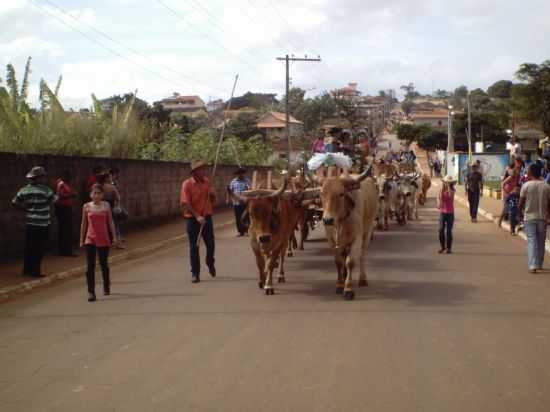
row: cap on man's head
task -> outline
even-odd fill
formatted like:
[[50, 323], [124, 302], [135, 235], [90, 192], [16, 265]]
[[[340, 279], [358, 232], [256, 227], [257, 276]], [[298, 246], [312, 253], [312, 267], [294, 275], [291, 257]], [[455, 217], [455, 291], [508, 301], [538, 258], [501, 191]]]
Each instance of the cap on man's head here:
[[44, 167], [39, 166], [35, 166], [27, 173], [26, 178], [31, 179], [33, 179], [42, 176], [46, 176], [46, 172], [44, 168]]

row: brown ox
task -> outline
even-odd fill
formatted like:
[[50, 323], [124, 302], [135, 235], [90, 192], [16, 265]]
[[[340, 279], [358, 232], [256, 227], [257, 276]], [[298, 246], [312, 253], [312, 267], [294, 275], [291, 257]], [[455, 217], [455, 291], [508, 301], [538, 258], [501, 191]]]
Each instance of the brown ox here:
[[427, 199], [427, 193], [429, 189], [431, 186], [431, 181], [430, 176], [426, 175], [428, 174], [423, 174], [421, 180], [421, 186], [420, 190], [418, 194], [418, 202], [420, 205], [424, 205]]
[[257, 190], [244, 193], [240, 195], [231, 194], [242, 201], [247, 203], [247, 210], [250, 220], [249, 234], [251, 239], [251, 246], [255, 256], [259, 274], [258, 286], [265, 290], [266, 295], [274, 295], [273, 278], [273, 271], [279, 264], [279, 275], [278, 279], [281, 283], [285, 281], [284, 260], [290, 236], [296, 224], [295, 220], [292, 216], [293, 202], [292, 195], [284, 194], [287, 184], [286, 180], [278, 191]]
[[352, 275], [357, 263], [359, 267], [359, 286], [368, 286], [365, 270], [364, 260], [374, 229], [378, 206], [378, 196], [375, 181], [371, 178], [367, 178], [370, 169], [358, 176], [349, 176], [331, 177], [323, 179], [321, 194], [323, 203], [323, 221], [330, 247], [333, 251], [338, 274], [336, 293], [343, 293], [345, 298], [349, 300], [354, 298]]

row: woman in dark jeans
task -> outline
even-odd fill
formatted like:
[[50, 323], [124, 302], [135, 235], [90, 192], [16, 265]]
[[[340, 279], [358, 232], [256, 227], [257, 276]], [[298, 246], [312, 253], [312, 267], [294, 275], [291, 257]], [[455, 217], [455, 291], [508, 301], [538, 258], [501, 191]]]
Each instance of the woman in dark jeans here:
[[452, 254], [452, 244], [453, 240], [452, 231], [454, 223], [454, 202], [455, 190], [454, 185], [457, 181], [451, 177], [453, 176], [447, 175], [442, 181], [443, 185], [438, 197], [438, 208], [440, 213], [439, 220], [439, 239], [441, 248], [438, 253], [443, 253]]
[[80, 244], [81, 247], [85, 247], [87, 258], [87, 269], [86, 274], [88, 294], [88, 301], [92, 302], [96, 301], [95, 287], [95, 271], [96, 255], [98, 255], [102, 272], [104, 293], [106, 295], [110, 295], [110, 272], [108, 264], [108, 259], [112, 236], [114, 242], [116, 242], [116, 234], [110, 204], [103, 200], [104, 195], [102, 185], [98, 184], [94, 184], [92, 188], [90, 196], [92, 201], [83, 205]]

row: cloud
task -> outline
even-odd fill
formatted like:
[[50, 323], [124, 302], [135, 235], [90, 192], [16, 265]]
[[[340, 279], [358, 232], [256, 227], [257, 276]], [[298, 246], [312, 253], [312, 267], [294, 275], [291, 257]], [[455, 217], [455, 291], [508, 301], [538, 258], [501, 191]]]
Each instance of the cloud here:
[[[209, 96], [227, 98], [236, 73], [240, 74], [237, 94], [248, 90], [283, 93], [284, 87], [284, 65], [274, 59], [285, 54], [322, 56], [323, 63], [293, 63], [290, 68], [293, 85], [312, 90], [310, 94], [344, 85], [350, 81], [357, 81], [362, 92], [371, 93], [413, 82], [422, 94], [438, 88], [453, 89], [461, 84], [485, 88], [495, 81], [505, 78], [511, 79], [520, 64], [526, 61], [540, 62], [550, 57], [550, 26], [547, 22], [550, 4], [543, 0], [529, 0], [519, 3], [509, 0], [464, 0], [452, 3], [433, 0], [414, 2], [403, 0], [341, 0], [337, 2], [326, 0], [208, 0], [161, 0], [184, 18], [184, 22], [156, 1], [134, 0], [99, 1], [85, 8], [75, 7], [71, 0], [49, 0], [67, 10], [81, 21], [76, 22], [40, 0], [46, 11], [33, 7], [29, 0], [0, 0], [0, 63], [14, 62], [21, 70], [27, 56], [33, 55], [33, 81], [43, 77], [52, 82], [63, 73], [62, 99], [72, 105], [80, 100], [89, 103], [89, 95], [93, 92], [102, 97], [138, 89], [141, 97], [151, 102], [177, 91], [184, 94], [199, 94], [207, 100]], [[58, 22], [56, 17], [84, 32], [123, 57], [118, 57]], [[89, 29], [89, 24], [118, 41], [113, 43]]]

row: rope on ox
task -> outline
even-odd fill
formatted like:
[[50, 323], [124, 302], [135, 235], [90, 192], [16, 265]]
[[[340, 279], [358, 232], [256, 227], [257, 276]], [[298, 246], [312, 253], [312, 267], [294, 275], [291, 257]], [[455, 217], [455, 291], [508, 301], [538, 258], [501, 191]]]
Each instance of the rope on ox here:
[[[210, 182], [213, 183], [215, 175], [222, 145], [225, 133], [225, 129], [227, 121], [227, 112], [230, 110], [232, 101], [236, 87], [239, 75], [236, 74], [230, 98], [228, 103], [227, 108], [224, 112], [222, 127], [218, 144], [215, 157], [213, 168], [211, 175]], [[204, 223], [202, 223], [200, 227], [196, 245], [198, 247], [200, 247], [200, 241], [204, 227]], [[206, 208], [207, 204], [210, 200], [210, 195], [208, 195], [205, 201], [204, 209]], [[237, 161], [240, 168], [240, 164], [237, 153], [235, 148], [233, 147], [235, 151], [237, 157]]]

